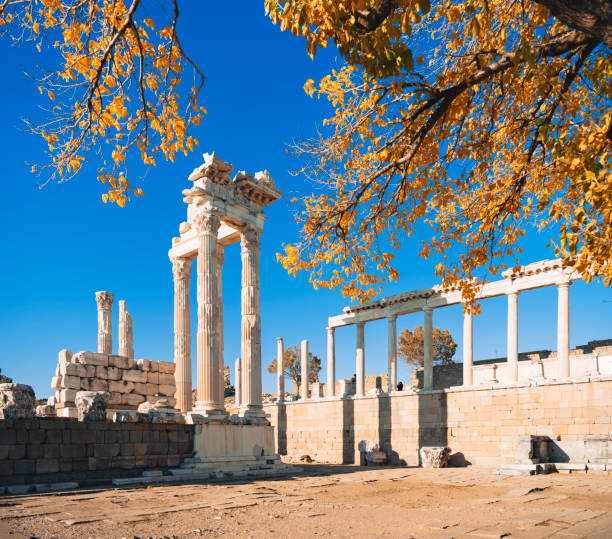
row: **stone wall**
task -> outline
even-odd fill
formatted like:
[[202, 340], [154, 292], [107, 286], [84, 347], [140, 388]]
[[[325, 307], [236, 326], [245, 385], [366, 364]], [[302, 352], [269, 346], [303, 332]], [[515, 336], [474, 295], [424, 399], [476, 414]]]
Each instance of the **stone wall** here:
[[59, 355], [56, 373], [51, 382], [51, 387], [56, 390], [55, 395], [49, 398], [48, 405], [53, 406], [58, 417], [77, 417], [74, 401], [77, 391], [109, 391], [108, 406], [109, 418], [116, 411], [137, 409], [138, 405], [146, 401], [154, 403], [161, 399], [167, 399], [171, 405], [175, 405], [176, 384], [174, 374], [176, 364], [168, 362], [159, 362], [142, 359], [135, 360], [125, 356], [82, 351], [73, 355], [69, 350], [61, 350]]
[[448, 445], [455, 454], [460, 453], [469, 463], [495, 466], [513, 461], [517, 436], [536, 435], [550, 436], [560, 448], [580, 445], [587, 435], [612, 435], [612, 377], [570, 382], [544, 382], [540, 384], [503, 387], [458, 388], [417, 392], [407, 391], [345, 399], [340, 398], [290, 402], [282, 405], [272, 404], [264, 407], [274, 426], [278, 452], [297, 456], [307, 454], [317, 461], [335, 463], [359, 462], [358, 444], [362, 440], [370, 440], [378, 444], [392, 462], [398, 464], [419, 465], [419, 447], [431, 445]]
[[193, 448], [194, 425], [174, 423], [112, 423], [108, 422], [86, 423], [64, 418], [41, 418], [20, 420], [0, 420], [0, 485], [42, 483], [50, 483], [88, 478], [92, 479], [113, 478], [129, 475], [139, 475], [144, 469], [177, 467], [184, 458], [192, 456]]

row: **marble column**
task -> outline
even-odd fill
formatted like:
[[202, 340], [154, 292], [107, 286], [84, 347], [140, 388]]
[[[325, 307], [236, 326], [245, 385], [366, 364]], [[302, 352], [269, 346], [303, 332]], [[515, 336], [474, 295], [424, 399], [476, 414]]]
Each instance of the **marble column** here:
[[327, 391], [326, 396], [331, 397], [335, 396], [335, 328], [329, 326], [327, 329]]
[[278, 402], [283, 402], [284, 400], [285, 389], [284, 386], [284, 346], [282, 338], [277, 338], [277, 384]]
[[235, 406], [238, 407], [241, 405], [241, 358], [237, 358], [235, 361]]
[[309, 395], [309, 351], [308, 340], [301, 340], [301, 387], [300, 391], [302, 399], [308, 399]]
[[189, 411], [193, 408], [192, 387], [191, 342], [190, 299], [190, 282], [192, 266], [192, 260], [185, 258], [172, 258], [174, 289], [174, 354], [176, 390], [176, 408], [184, 412]]
[[118, 355], [134, 359], [133, 334], [133, 323], [132, 318], [126, 307], [126, 300], [121, 300], [118, 302], [119, 306], [119, 348]]
[[218, 330], [219, 326], [218, 315], [218, 308], [219, 304], [217, 268], [218, 264], [217, 251], [217, 235], [220, 224], [219, 216], [214, 213], [206, 211], [195, 216], [193, 220], [196, 230], [198, 241], [197, 278], [198, 325], [197, 336], [197, 392], [196, 409], [209, 415], [218, 415], [223, 414], [223, 403], [219, 397], [219, 355], [220, 351]]
[[103, 354], [112, 354], [112, 312], [113, 294], [106, 291], [100, 291], [95, 293], [95, 296], [97, 304], [98, 326], [98, 345], [97, 352]]
[[387, 391], [390, 392], [396, 390], [397, 386], [397, 315], [391, 315], [387, 318], [388, 324], [388, 384]]
[[558, 368], [559, 378], [568, 378], [570, 374], [569, 349], [570, 348], [569, 329], [570, 322], [569, 311], [569, 295], [570, 281], [566, 282], [558, 283], [558, 314], [557, 337], [557, 348]]
[[364, 339], [364, 322], [358, 322], [356, 325], [356, 386], [355, 395], [365, 395], [365, 362]]
[[424, 314], [424, 389], [431, 389], [433, 386], [433, 349], [432, 345], [433, 321], [432, 319], [433, 311], [432, 307], [427, 306], [423, 308]]
[[220, 401], [225, 407], [225, 397], [224, 399], [225, 387], [224, 358], [224, 323], [223, 310], [222, 287], [222, 271], [224, 259], [224, 247], [218, 244], [217, 247], [217, 283], [218, 305], [218, 324], [219, 346], [219, 358], [218, 365], [219, 369], [218, 378], [218, 393]]
[[518, 382], [518, 291], [512, 291], [507, 294], [508, 307], [507, 322], [507, 357], [509, 377], [510, 382]]
[[242, 282], [242, 337], [241, 341], [242, 357], [242, 386], [241, 403], [243, 414], [248, 416], [264, 418], [261, 397], [262, 388], [261, 375], [261, 328], [260, 305], [260, 231], [252, 227], [245, 227], [241, 232]]
[[466, 312], [464, 310], [463, 333], [463, 341], [462, 345], [463, 351], [463, 386], [469, 386], [473, 385], [473, 316], [471, 310]]

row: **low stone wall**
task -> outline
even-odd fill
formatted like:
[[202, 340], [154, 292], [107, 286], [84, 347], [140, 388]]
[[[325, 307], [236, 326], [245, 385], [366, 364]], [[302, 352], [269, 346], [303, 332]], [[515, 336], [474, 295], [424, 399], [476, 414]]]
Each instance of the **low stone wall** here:
[[77, 417], [75, 398], [78, 391], [109, 391], [108, 404], [109, 419], [115, 411], [138, 409], [138, 405], [146, 401], [153, 403], [165, 398], [173, 407], [175, 403], [176, 384], [174, 375], [175, 363], [139, 359], [135, 360], [126, 356], [81, 351], [73, 355], [70, 350], [61, 350], [58, 355], [58, 362], [56, 373], [51, 382], [51, 387], [56, 390], [55, 395], [49, 398], [48, 404], [58, 417]]
[[463, 459], [473, 464], [496, 466], [513, 461], [518, 436], [537, 435], [549, 436], [560, 448], [579, 446], [588, 435], [610, 436], [612, 432], [612, 377], [568, 382], [546, 382], [536, 385], [492, 386], [467, 389], [459, 388], [417, 392], [407, 391], [358, 397], [311, 400], [268, 405], [264, 408], [274, 426], [278, 453], [296, 456], [309, 454], [316, 461], [335, 463], [359, 463], [358, 443], [362, 440], [374, 441], [386, 454], [392, 464], [419, 465], [419, 449], [424, 446], [447, 445], [452, 449], [456, 464]]
[[145, 469], [164, 469], [178, 466], [184, 458], [192, 456], [193, 448], [194, 425], [174, 423], [112, 423], [108, 422], [86, 423], [66, 418], [39, 418], [41, 419], [0, 420], [0, 485], [43, 483], [50, 483], [88, 478], [92, 479], [111, 478], [139, 474]]

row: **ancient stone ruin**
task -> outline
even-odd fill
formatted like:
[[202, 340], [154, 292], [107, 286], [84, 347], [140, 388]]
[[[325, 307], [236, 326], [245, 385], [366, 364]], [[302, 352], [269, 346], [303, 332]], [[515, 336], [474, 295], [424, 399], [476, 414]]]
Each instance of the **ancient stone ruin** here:
[[131, 315], [126, 311], [126, 301], [120, 301], [119, 334], [119, 354], [113, 355], [112, 326], [112, 314], [113, 294], [106, 291], [96, 292], [96, 298], [98, 309], [98, 352], [81, 351], [75, 354], [66, 349], [59, 352], [56, 373], [51, 382], [52, 388], [56, 390], [55, 395], [49, 398], [46, 406], [38, 407], [39, 415], [56, 415], [60, 417], [78, 417], [79, 413], [76, 399], [79, 391], [109, 393], [105, 399], [109, 420], [117, 411], [135, 410], [144, 402], [154, 403], [158, 400], [165, 399], [174, 407], [176, 387], [174, 375], [175, 363], [134, 359], [133, 328]]

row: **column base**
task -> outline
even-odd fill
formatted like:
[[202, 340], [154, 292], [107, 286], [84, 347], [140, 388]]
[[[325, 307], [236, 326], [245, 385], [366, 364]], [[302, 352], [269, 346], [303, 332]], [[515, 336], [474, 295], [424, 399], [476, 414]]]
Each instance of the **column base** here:
[[194, 413], [201, 416], [212, 419], [218, 419], [222, 420], [228, 417], [228, 413], [225, 408], [217, 407], [208, 402], [196, 401], [196, 402], [192, 411]]
[[251, 424], [255, 424], [268, 425], [269, 422], [264, 413], [262, 406], [252, 405], [244, 405], [240, 407], [239, 416], [245, 418]]

